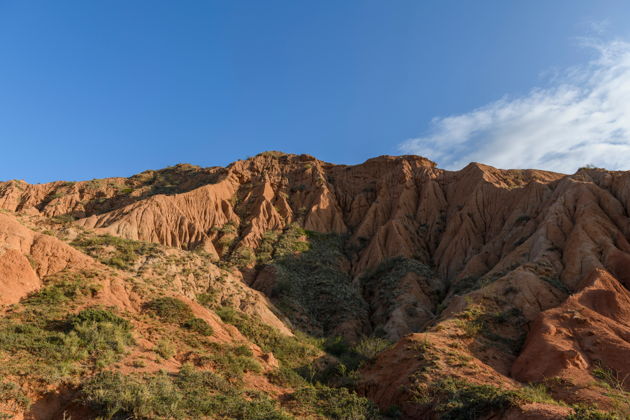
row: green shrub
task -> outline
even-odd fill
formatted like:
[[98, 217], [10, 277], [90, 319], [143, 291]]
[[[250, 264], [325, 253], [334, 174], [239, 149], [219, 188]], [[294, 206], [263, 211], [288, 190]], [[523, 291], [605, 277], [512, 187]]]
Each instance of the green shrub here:
[[615, 414], [602, 411], [592, 407], [581, 405], [573, 406], [574, 412], [567, 416], [566, 420], [621, 420], [621, 417]]
[[530, 384], [516, 391], [518, 396], [522, 399], [529, 402], [533, 402], [551, 404], [557, 404], [559, 403], [550, 395], [547, 387], [543, 384]]
[[200, 418], [223, 418], [247, 420], [289, 420], [293, 418], [279, 410], [276, 402], [256, 394], [244, 395], [223, 378], [211, 372], [199, 371], [187, 364], [175, 375], [160, 373], [153, 375], [123, 375], [117, 372], [105, 372], [98, 374], [84, 383], [81, 390], [81, 401], [94, 410], [96, 414], [105, 419], [120, 418], [148, 419], [177, 418], [195, 419]]
[[280, 366], [280, 367], [272, 371], [266, 373], [266, 376], [271, 383], [276, 385], [294, 388], [298, 388], [308, 385], [304, 378], [293, 369], [284, 366]]
[[200, 334], [206, 336], [210, 336], [213, 334], [213, 330], [211, 326], [204, 320], [200, 318], [191, 318], [182, 324], [183, 327]]
[[160, 297], [162, 298], [157, 298], [148, 302], [144, 305], [145, 309], [155, 314], [162, 320], [169, 323], [180, 324], [180, 325], [194, 317], [193, 313], [189, 306], [181, 300], [171, 297]]
[[223, 320], [221, 321], [232, 324], [236, 322], [238, 313], [237, 312], [234, 308], [227, 306], [222, 306], [220, 307], [215, 309], [215, 313]]
[[605, 366], [600, 362], [596, 362], [592, 372], [594, 376], [602, 381], [609, 387], [615, 390], [620, 391], [625, 391], [625, 383], [628, 377], [623, 377], [617, 372]]
[[162, 338], [156, 344], [153, 350], [160, 356], [165, 359], [169, 359], [175, 355], [176, 351], [175, 347], [172, 342], [166, 339]]
[[90, 358], [97, 368], [102, 368], [120, 359], [120, 355], [125, 354], [126, 346], [134, 343], [131, 333], [131, 324], [126, 320], [119, 317], [110, 311], [99, 308], [88, 308], [72, 316], [68, 320], [71, 330], [64, 338], [64, 349], [77, 360]]
[[209, 391], [216, 391], [226, 394], [231, 393], [234, 389], [233, 385], [228, 382], [225, 378], [213, 372], [197, 370], [190, 364], [184, 364], [181, 369], [175, 380], [177, 386], [188, 394], [195, 393], [206, 393]]
[[233, 352], [238, 356], [242, 356], [253, 357], [253, 353], [251, 349], [245, 345], [241, 345], [233, 348]]
[[[131, 269], [140, 256], [155, 254], [158, 249], [157, 245], [146, 242], [130, 240], [109, 235], [91, 237], [83, 236], [73, 241], [71, 244], [103, 263], [120, 269], [127, 270]], [[114, 248], [113, 254], [106, 248]]]
[[217, 295], [216, 291], [212, 290], [205, 293], [201, 293], [196, 296], [198, 303], [209, 308], [213, 308], [216, 304], [217, 298], [216, 294]]
[[292, 394], [290, 397], [300, 405], [314, 408], [318, 414], [330, 419], [347, 420], [370, 420], [378, 418], [378, 411], [372, 402], [363, 397], [361, 397], [345, 388], [332, 388], [321, 386], [303, 388]]
[[[53, 223], [60, 224], [67, 224], [72, 222], [76, 219], [70, 214], [63, 214], [65, 215], [60, 215], [52, 217], [51, 220]], [[55, 197], [58, 198], [60, 197]]]
[[241, 397], [236, 397], [221, 395], [215, 397], [215, 408], [218, 418], [234, 419], [241, 420], [294, 420], [294, 417], [279, 409], [276, 402], [268, 398], [260, 396], [252, 400]]
[[457, 324], [464, 332], [464, 336], [470, 338], [475, 337], [481, 333], [486, 327], [488, 315], [486, 314], [485, 310], [481, 305], [469, 303], [465, 310], [458, 315]]
[[226, 378], [238, 381], [242, 379], [244, 373], [249, 372], [253, 372], [258, 373], [262, 372], [262, 368], [258, 362], [254, 359], [251, 350], [244, 346], [219, 346], [214, 351], [199, 355], [197, 360], [197, 364], [203, 366], [210, 365], [223, 374]]
[[87, 308], [74, 315], [73, 315], [68, 318], [68, 322], [72, 329], [84, 323], [110, 323], [118, 327], [124, 331], [130, 331], [132, 328], [131, 323], [127, 320], [115, 314], [111, 310], [96, 306]]
[[245, 336], [260, 347], [264, 352], [272, 352], [279, 361], [290, 367], [295, 367], [305, 363], [305, 361], [317, 354], [317, 349], [294, 336], [293, 337], [284, 335], [274, 328], [252, 317], [250, 317], [230, 307], [222, 307], [215, 310], [224, 322], [234, 325]]
[[131, 333], [131, 325], [123, 319], [105, 309], [97, 308], [88, 308], [75, 315], [71, 315], [62, 320], [33, 319], [26, 322], [4, 320], [0, 321], [0, 349], [15, 356], [21, 363], [13, 362], [8, 368], [14, 372], [27, 371], [31, 377], [41, 379], [45, 382], [56, 381], [78, 370], [76, 363], [87, 361], [95, 368], [99, 369], [119, 360], [121, 355], [125, 353], [127, 346], [133, 344]]
[[246, 247], [241, 247], [232, 253], [230, 257], [230, 263], [234, 264], [237, 268], [246, 268], [255, 265], [256, 261], [256, 256], [252, 248]]
[[39, 290], [28, 295], [22, 302], [30, 307], [41, 309], [50, 308], [58, 310], [60, 306], [79, 298], [93, 296], [100, 288], [93, 281], [95, 274], [90, 272], [78, 272], [78, 273], [62, 271], [45, 279], [45, 285]]
[[18, 410], [26, 410], [30, 405], [30, 401], [20, 387], [16, 384], [12, 382], [0, 382], [0, 402], [5, 403], [7, 409], [8, 409], [12, 412], [8, 413], [0, 411], [0, 419], [6, 418], [8, 419], [14, 416]]
[[396, 300], [398, 296], [406, 292], [401, 285], [401, 281], [408, 273], [413, 273], [426, 278], [432, 278], [434, 275], [430, 268], [425, 264], [413, 259], [402, 257], [394, 257], [386, 260], [381, 263], [375, 269], [360, 277], [359, 281], [361, 285], [363, 296], [372, 296], [371, 301], [378, 302], [378, 305], [388, 309], [390, 311], [396, 307]]
[[431, 385], [432, 402], [436, 411], [440, 414], [440, 419], [447, 420], [467, 420], [480, 418], [495, 413], [499, 413], [516, 404], [518, 397], [514, 391], [505, 390], [489, 385], [482, 385], [470, 383], [463, 380], [457, 379], [451, 377], [439, 381]]
[[306, 241], [307, 233], [298, 223], [293, 223], [288, 226], [280, 237], [276, 244], [274, 252], [274, 257], [279, 258], [308, 251], [310, 249], [310, 245], [308, 241]]
[[392, 343], [388, 340], [376, 337], [364, 337], [353, 348], [354, 352], [366, 360], [370, 360], [374, 358], [381, 352], [390, 347]]
[[263, 234], [259, 245], [256, 249], [256, 259], [259, 264], [266, 264], [272, 261], [274, 252], [274, 248], [278, 240], [279, 234], [275, 231], [268, 231]]
[[177, 409], [184, 397], [169, 377], [165, 373], [146, 378], [123, 375], [117, 372], [102, 372], [84, 383], [81, 390], [81, 401], [93, 409], [103, 419], [122, 418], [147, 419], [164, 417], [169, 418], [182, 417]]
[[[324, 343], [324, 349], [329, 353], [337, 357], [338, 363], [333, 364], [322, 370], [315, 373], [313, 379], [337, 386], [353, 386], [358, 377], [358, 369], [362, 364], [375, 358], [377, 354], [389, 347], [391, 343], [384, 339], [376, 337], [365, 337], [352, 347], [341, 337], [333, 337], [328, 339]], [[301, 373], [306, 377], [312, 376], [302, 369]]]
[[349, 343], [341, 336], [328, 337], [324, 342], [324, 350], [329, 353], [336, 356], [340, 356], [351, 351], [351, 347]]

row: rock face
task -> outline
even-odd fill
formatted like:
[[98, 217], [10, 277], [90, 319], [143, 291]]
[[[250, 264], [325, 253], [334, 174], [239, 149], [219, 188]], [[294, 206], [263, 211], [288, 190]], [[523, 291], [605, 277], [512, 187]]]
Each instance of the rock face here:
[[0, 285], [2, 292], [0, 296], [0, 304], [9, 304], [16, 303], [22, 298], [41, 287], [42, 283], [40, 279], [46, 276], [54, 274], [70, 267], [80, 269], [91, 261], [84, 255], [58, 239], [32, 231], [21, 224], [14, 217], [4, 214], [0, 214]]
[[[71, 228], [174, 247], [173, 253], [195, 251], [229, 267], [230, 279], [239, 281], [231, 297], [265, 321], [289, 335], [290, 327], [323, 337], [342, 336], [352, 344], [367, 336], [379, 336], [398, 343], [362, 367], [358, 388], [383, 409], [396, 405], [407, 419], [438, 416], [437, 403], [413, 397], [446, 375], [506, 389], [519, 389], [523, 383], [542, 383], [554, 377], [556, 383], [546, 385], [554, 398], [612, 408], [615, 399], [607, 396], [602, 381], [617, 379], [620, 394], [630, 387], [623, 379], [629, 376], [630, 334], [630, 173], [585, 168], [572, 175], [535, 170], [501, 170], [474, 162], [457, 172], [438, 169], [433, 162], [418, 156], [382, 156], [354, 166], [328, 164], [309, 156], [267, 152], [222, 168], [204, 168], [182, 165], [125, 178], [33, 185], [18, 181], [0, 183], [0, 208], [21, 217], [50, 218]], [[0, 214], [0, 287], [0, 304], [14, 303], [42, 285], [40, 279], [71, 265], [87, 264], [89, 258], [60, 241], [24, 228], [10, 215]], [[521, 401], [518, 406], [503, 410], [505, 418], [563, 418], [569, 409], [543, 401]], [[181, 293], [193, 299], [200, 289], [181, 278]]]
[[[534, 382], [543, 380], [548, 377], [559, 377], [571, 379], [578, 384], [584, 385], [597, 379], [589, 373], [595, 368], [604, 367], [609, 369], [621, 379], [630, 376], [630, 367], [627, 362], [630, 355], [630, 293], [620, 282], [604, 270], [595, 270], [578, 292], [568, 298], [561, 306], [542, 312], [533, 324], [522, 352], [512, 367], [512, 373], [515, 378], [524, 382]], [[541, 354], [546, 355], [542, 360], [538, 360]]]

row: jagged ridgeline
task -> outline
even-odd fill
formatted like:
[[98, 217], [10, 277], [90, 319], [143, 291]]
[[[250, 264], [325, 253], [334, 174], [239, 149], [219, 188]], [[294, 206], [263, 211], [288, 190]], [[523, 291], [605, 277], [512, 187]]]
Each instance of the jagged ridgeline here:
[[459, 171], [445, 171], [421, 156], [379, 157], [354, 166], [329, 164], [308, 156], [266, 152], [221, 168], [180, 165], [123, 178], [31, 185], [21, 181], [0, 182], [0, 411], [5, 418], [61, 419], [122, 418], [294, 419], [620, 419], [629, 416], [630, 336], [630, 173], [585, 168], [572, 175], [533, 170], [502, 170], [474, 163]]

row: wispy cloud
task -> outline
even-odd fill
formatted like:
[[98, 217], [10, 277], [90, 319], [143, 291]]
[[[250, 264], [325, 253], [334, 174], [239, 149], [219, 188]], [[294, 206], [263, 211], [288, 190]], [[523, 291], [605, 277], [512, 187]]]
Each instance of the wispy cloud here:
[[596, 49], [598, 54], [596, 59], [585, 65], [566, 70], [561, 76], [554, 78], [551, 87], [534, 89], [523, 97], [502, 99], [464, 114], [434, 119], [427, 135], [405, 141], [400, 147], [403, 152], [423, 155], [437, 161], [442, 168], [458, 169], [473, 161], [481, 162], [503, 168], [538, 168], [571, 173], [581, 166], [589, 164], [610, 169], [630, 169], [630, 43], [618, 41], [603, 44], [587, 40], [588, 46]]

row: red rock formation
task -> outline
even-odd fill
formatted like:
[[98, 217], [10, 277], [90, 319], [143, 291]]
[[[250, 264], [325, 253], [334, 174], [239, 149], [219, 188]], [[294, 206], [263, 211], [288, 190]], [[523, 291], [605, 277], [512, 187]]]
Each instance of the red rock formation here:
[[[417, 333], [428, 328], [443, 360], [454, 349], [478, 368], [480, 382], [516, 388], [519, 382], [541, 381], [555, 376], [584, 385], [594, 381], [593, 369], [601, 365], [623, 378], [630, 373], [627, 365], [630, 331], [630, 172], [612, 172], [599, 169], [583, 169], [572, 175], [533, 170], [501, 170], [474, 162], [459, 171], [440, 170], [432, 161], [416, 156], [382, 156], [354, 166], [328, 164], [309, 156], [269, 152], [219, 168], [175, 167], [128, 177], [85, 182], [32, 185], [15, 181], [0, 184], [0, 208], [22, 215], [57, 217], [61, 222], [74, 218], [74, 226], [129, 239], [153, 242], [184, 250], [201, 250], [224, 262], [242, 256], [241, 273], [250, 284], [273, 298], [283, 272], [260, 258], [260, 248], [270, 233], [279, 236], [295, 223], [307, 230], [342, 236], [344, 254], [325, 268], [340, 271], [347, 296], [358, 296], [360, 309], [342, 318], [336, 326], [312, 330], [341, 333], [354, 340], [365, 334], [379, 333], [400, 342], [363, 371], [360, 388], [384, 408], [392, 404], [402, 405], [410, 419], [420, 412], [405, 389], [422, 365], [408, 348], [419, 340]], [[9, 216], [0, 215], [0, 244], [10, 250], [0, 253], [0, 285], [7, 290], [0, 303], [12, 303], [39, 286], [41, 277], [82, 262], [86, 257], [52, 238], [26, 229]], [[505, 414], [509, 418], [554, 418], [567, 410], [535, 405]], [[475, 336], [468, 336], [465, 313], [476, 304], [483, 315], [473, 321], [485, 327]], [[266, 321], [284, 328], [261, 295], [255, 300]], [[306, 314], [304, 302], [291, 302], [306, 325], [330, 314]], [[327, 289], [322, 306], [340, 296]], [[462, 369], [448, 368], [447, 373], [461, 376]], [[527, 335], [522, 351], [516, 343]], [[300, 287], [319, 287], [306, 281]], [[408, 269], [410, 260], [416, 269]]]
[[602, 367], [613, 370], [620, 379], [630, 376], [630, 366], [628, 362], [630, 355], [630, 292], [606, 271], [598, 269], [594, 271], [577, 293], [571, 296], [560, 306], [543, 312], [533, 324], [524, 348], [512, 368], [512, 375], [520, 381], [529, 382], [541, 381], [549, 377], [561, 377], [583, 385], [596, 380], [591, 374], [592, 369]]

